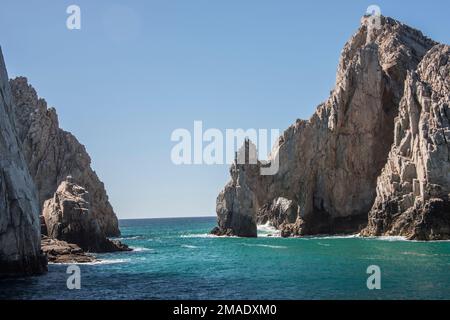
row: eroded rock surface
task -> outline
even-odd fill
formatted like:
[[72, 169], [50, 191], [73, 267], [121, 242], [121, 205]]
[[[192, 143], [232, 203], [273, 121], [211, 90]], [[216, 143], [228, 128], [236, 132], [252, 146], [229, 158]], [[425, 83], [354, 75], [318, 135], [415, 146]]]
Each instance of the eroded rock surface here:
[[78, 245], [81, 249], [91, 252], [99, 252], [128, 251], [128, 247], [120, 243], [109, 240], [102, 231], [100, 225], [92, 211], [90, 194], [85, 189], [74, 182], [72, 177], [68, 177], [61, 183], [52, 199], [47, 200], [44, 204], [43, 214], [48, 235], [51, 238], [65, 241], [69, 243]]
[[27, 166], [14, 125], [15, 121], [13, 99], [8, 81], [8, 77], [1, 50], [0, 51], [0, 276], [40, 274], [46, 271], [46, 257], [41, 253], [40, 238], [39, 207], [36, 189]]
[[62, 241], [43, 236], [41, 243], [43, 252], [47, 255], [49, 262], [54, 263], [63, 263], [67, 264], [78, 263], [86, 263], [99, 262], [92, 254], [86, 253], [76, 244], [72, 244]]
[[45, 100], [38, 98], [37, 93], [24, 77], [19, 77], [10, 81], [15, 106], [16, 124], [18, 134], [23, 146], [23, 150], [30, 172], [38, 190], [40, 208], [42, 208], [45, 201], [52, 198], [61, 182], [69, 175], [73, 177], [79, 185], [83, 187], [89, 192], [92, 213], [95, 217], [102, 232], [109, 237], [119, 236], [118, 220], [109, 201], [104, 185], [99, 179], [96, 173], [91, 169], [91, 160], [84, 146], [70, 133], [59, 128], [58, 117], [54, 108], [48, 108]]
[[[256, 217], [254, 211], [257, 205], [257, 200], [254, 193], [248, 186], [247, 177], [250, 176], [249, 172], [257, 169], [252, 163], [250, 157], [257, 162], [255, 158], [256, 153], [255, 151], [256, 147], [248, 140], [246, 140], [244, 146], [241, 147], [236, 156], [235, 162], [230, 169], [231, 180], [217, 198], [216, 207], [218, 218], [218, 227], [214, 228], [211, 233], [218, 236], [229, 236], [252, 237], [257, 237]], [[238, 162], [238, 154], [243, 156], [243, 161]], [[250, 175], [253, 176], [255, 172]]]
[[450, 47], [445, 45], [436, 45], [426, 55], [415, 71], [409, 73], [405, 83], [404, 95], [400, 105], [400, 111], [395, 123], [395, 140], [382, 173], [378, 180], [376, 201], [369, 215], [369, 224], [362, 234], [369, 235], [399, 235], [418, 240], [450, 239], [450, 80]]

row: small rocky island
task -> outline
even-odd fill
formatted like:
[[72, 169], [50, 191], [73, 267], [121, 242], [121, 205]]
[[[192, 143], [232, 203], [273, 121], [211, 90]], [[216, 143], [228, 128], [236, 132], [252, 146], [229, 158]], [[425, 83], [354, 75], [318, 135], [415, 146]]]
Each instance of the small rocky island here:
[[9, 81], [1, 50], [0, 53], [0, 199], [0, 241], [0, 276], [32, 275], [47, 272], [47, 262], [60, 263], [81, 263], [97, 261], [93, 253], [121, 251], [131, 251], [126, 245], [108, 238], [120, 236], [118, 220], [109, 201], [103, 184], [91, 167], [91, 160], [84, 146], [71, 134], [59, 128], [58, 118], [55, 109], [47, 107], [46, 101], [38, 97], [37, 93], [23, 76]]
[[[257, 224], [269, 224], [280, 230], [283, 237], [328, 234], [359, 233], [364, 236], [403, 236], [409, 239], [424, 240], [450, 239], [450, 47], [436, 42], [424, 36], [421, 32], [388, 17], [381, 17], [381, 28], [369, 28], [370, 19], [363, 16], [360, 28], [344, 47], [339, 64], [335, 87], [327, 101], [319, 105], [316, 112], [309, 121], [297, 120], [279, 139], [279, 147], [271, 152], [270, 160], [278, 159], [280, 166], [278, 173], [272, 176], [261, 176], [260, 171], [261, 164], [233, 164], [230, 170], [231, 180], [217, 198], [218, 226], [211, 232], [217, 235], [229, 235], [247, 237], [257, 237]], [[247, 141], [244, 152], [253, 146]]]

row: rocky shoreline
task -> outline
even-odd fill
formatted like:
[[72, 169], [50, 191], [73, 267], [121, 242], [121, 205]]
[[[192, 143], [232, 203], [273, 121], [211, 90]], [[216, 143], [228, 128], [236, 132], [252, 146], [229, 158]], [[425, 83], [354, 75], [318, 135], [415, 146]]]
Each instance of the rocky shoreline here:
[[70, 244], [66, 242], [50, 238], [44, 235], [42, 238], [41, 244], [43, 252], [47, 255], [48, 261], [50, 263], [89, 263], [98, 262], [94, 255], [85, 252], [78, 246], [74, 244]]

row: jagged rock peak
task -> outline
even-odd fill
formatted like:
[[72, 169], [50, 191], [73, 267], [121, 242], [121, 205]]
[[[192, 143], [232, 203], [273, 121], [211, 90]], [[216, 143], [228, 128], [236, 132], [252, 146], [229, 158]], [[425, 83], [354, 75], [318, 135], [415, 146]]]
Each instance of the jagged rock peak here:
[[24, 154], [32, 176], [38, 190], [41, 209], [45, 201], [52, 198], [59, 185], [70, 174], [84, 188], [90, 193], [92, 214], [96, 217], [102, 232], [107, 236], [116, 236], [120, 234], [117, 218], [109, 201], [104, 185], [99, 179], [96, 173], [91, 169], [91, 160], [84, 146], [70, 133], [59, 128], [58, 117], [54, 108], [48, 108], [45, 100], [38, 97], [34, 88], [30, 85], [25, 77], [19, 77], [9, 81], [16, 107], [14, 109], [18, 134], [22, 143]]

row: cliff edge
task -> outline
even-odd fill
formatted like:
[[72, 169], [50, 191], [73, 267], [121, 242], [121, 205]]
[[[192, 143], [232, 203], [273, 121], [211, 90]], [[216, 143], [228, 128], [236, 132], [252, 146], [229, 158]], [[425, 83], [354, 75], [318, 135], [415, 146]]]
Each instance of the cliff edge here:
[[37, 192], [29, 172], [14, 125], [15, 121], [13, 99], [8, 81], [8, 77], [2, 53], [0, 48], [0, 200], [0, 276], [29, 275], [42, 273], [46, 271], [47, 260], [41, 250], [41, 241], [39, 215], [39, 206]]

